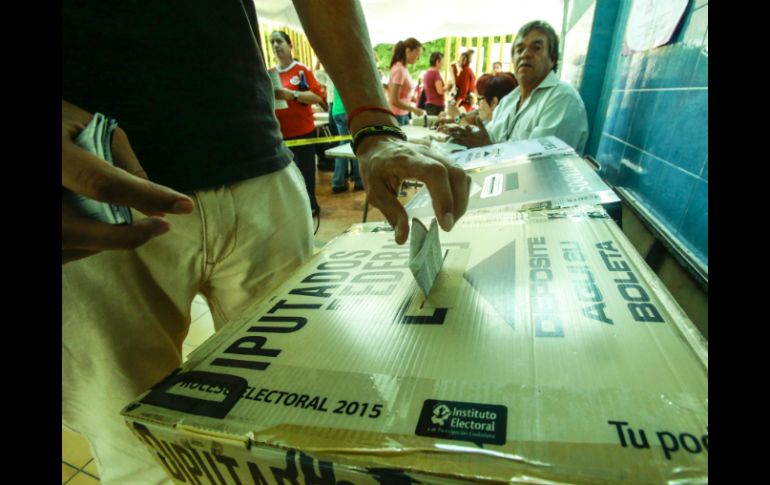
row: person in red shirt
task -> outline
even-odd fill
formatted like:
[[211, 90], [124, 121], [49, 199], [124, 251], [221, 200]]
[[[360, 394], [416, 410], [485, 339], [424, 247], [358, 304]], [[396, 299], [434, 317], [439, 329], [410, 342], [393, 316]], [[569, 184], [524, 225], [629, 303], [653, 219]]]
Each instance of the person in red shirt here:
[[444, 97], [445, 93], [451, 91], [454, 87], [451, 82], [445, 85], [440, 73], [444, 55], [439, 52], [433, 52], [430, 56], [430, 62], [431, 68], [425, 73], [424, 82], [424, 91], [426, 95], [426, 102], [425, 109], [428, 115], [436, 116], [445, 109]]
[[470, 67], [474, 50], [469, 50], [461, 54], [459, 73], [456, 64], [452, 64], [453, 73], [455, 77], [455, 84], [457, 88], [457, 93], [455, 97], [458, 107], [464, 108], [467, 113], [472, 110], [472, 102], [470, 94], [476, 90], [476, 81], [475, 76]]
[[[311, 138], [315, 136], [315, 127], [311, 104], [321, 104], [323, 91], [309, 67], [296, 61], [293, 57], [291, 39], [284, 31], [274, 31], [270, 36], [270, 43], [278, 63], [274, 70], [278, 71], [283, 88], [275, 90], [276, 99], [287, 100], [288, 108], [277, 108], [275, 112], [284, 140]], [[316, 163], [314, 145], [303, 145], [290, 148], [294, 155], [294, 161], [298, 166], [303, 176], [307, 189], [313, 217], [320, 215], [320, 208], [315, 196]]]

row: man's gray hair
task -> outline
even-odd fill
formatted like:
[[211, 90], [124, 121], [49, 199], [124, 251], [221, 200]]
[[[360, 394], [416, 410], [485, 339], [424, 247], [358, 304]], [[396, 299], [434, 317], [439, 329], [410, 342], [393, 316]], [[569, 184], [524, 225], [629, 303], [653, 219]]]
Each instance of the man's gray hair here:
[[515, 37], [511, 52], [511, 56], [515, 54], [516, 41], [525, 37], [531, 30], [539, 30], [546, 34], [548, 40], [549, 58], [553, 61], [554, 65], [552, 69], [555, 73], [557, 70], [559, 59], [559, 39], [554, 29], [546, 21], [536, 20], [526, 24], [520, 28]]

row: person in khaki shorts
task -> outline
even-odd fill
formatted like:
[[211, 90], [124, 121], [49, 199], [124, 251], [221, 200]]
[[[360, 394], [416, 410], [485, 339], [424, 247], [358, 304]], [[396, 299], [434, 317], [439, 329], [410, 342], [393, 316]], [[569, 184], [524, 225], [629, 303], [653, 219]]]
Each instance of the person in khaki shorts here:
[[[140, 1], [109, 4], [95, 0], [66, 1], [63, 5], [62, 187], [96, 199], [131, 206], [135, 222], [127, 226], [112, 226], [84, 218], [62, 197], [62, 422], [87, 437], [103, 484], [149, 484], [170, 482], [161, 467], [130, 432], [120, 414], [123, 407], [181, 365], [183, 343], [189, 329], [192, 300], [200, 292], [210, 305], [217, 330], [289, 275], [312, 251], [310, 206], [301, 177], [283, 141], [273, 111], [273, 93], [258, 43], [254, 3], [247, 0], [212, 0], [193, 3]], [[470, 178], [448, 160], [398, 138], [373, 60], [360, 6], [355, 1], [321, 2], [295, 0], [295, 6], [317, 54], [335, 80], [351, 113], [351, 133], [373, 126], [355, 147], [369, 199], [395, 228], [395, 241], [402, 245], [408, 237], [408, 217], [396, 196], [403, 178], [420, 179], [430, 188], [439, 224], [448, 231], [465, 211]], [[79, 149], [72, 141], [97, 111], [117, 120], [120, 127], [112, 142], [115, 168]], [[330, 24], [348, 25], [346, 32], [329, 36]]]

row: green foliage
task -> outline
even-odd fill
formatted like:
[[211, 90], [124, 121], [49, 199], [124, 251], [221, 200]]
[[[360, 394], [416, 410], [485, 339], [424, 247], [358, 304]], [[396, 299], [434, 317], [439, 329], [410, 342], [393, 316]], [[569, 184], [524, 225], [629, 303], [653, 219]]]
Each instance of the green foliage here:
[[[415, 64], [406, 66], [412, 78], [416, 79], [420, 72], [430, 68], [430, 54], [434, 52], [444, 52], [445, 42], [443, 38], [436, 40], [422, 43], [423, 47], [421, 56]], [[394, 44], [379, 44], [374, 48], [380, 60], [379, 67], [386, 75], [390, 69], [390, 62], [393, 54]]]
[[378, 67], [385, 73], [389, 72], [389, 65], [393, 50], [394, 44], [379, 44], [373, 48], [376, 53], [379, 59]]

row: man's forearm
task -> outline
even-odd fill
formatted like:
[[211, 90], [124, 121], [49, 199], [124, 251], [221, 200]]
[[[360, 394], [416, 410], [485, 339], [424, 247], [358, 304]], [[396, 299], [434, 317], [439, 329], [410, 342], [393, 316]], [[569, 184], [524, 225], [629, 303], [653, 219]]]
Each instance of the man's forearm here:
[[[316, 0], [294, 0], [295, 7], [306, 34], [314, 50], [338, 89], [343, 102], [349, 113], [364, 105], [371, 105], [387, 108], [388, 104], [374, 60], [369, 36], [364, 20], [364, 16], [358, 1], [350, 0], [337, 0], [333, 2], [320, 2]], [[353, 130], [366, 123], [392, 124], [396, 121], [386, 114], [374, 111], [362, 113], [353, 120], [352, 126]], [[344, 34], [335, 29], [329, 28], [335, 25], [345, 27]]]
[[310, 91], [300, 91], [297, 100], [298, 101], [304, 104], [318, 104], [322, 101], [320, 97], [314, 93]]

